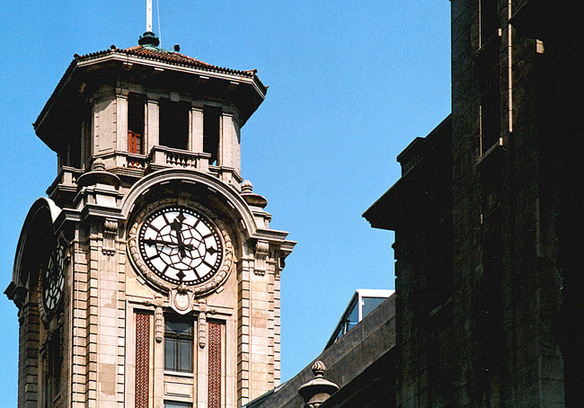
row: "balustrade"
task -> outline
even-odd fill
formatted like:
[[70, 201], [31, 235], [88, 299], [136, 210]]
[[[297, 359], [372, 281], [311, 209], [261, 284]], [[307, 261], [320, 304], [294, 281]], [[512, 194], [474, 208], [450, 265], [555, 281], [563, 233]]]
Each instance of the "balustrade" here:
[[[154, 146], [148, 155], [119, 151], [112, 151], [95, 156], [92, 161], [99, 157], [103, 161], [106, 170], [115, 174], [132, 178], [142, 177], [148, 173], [166, 168], [178, 168], [195, 169], [199, 171], [211, 173], [228, 184], [232, 184], [238, 188], [242, 180], [233, 168], [221, 166], [209, 166], [211, 154], [203, 152], [193, 152], [162, 146]], [[77, 178], [86, 171], [66, 166], [62, 166], [57, 177], [49, 189], [49, 194], [57, 190], [70, 190], [72, 194], [77, 189]]]

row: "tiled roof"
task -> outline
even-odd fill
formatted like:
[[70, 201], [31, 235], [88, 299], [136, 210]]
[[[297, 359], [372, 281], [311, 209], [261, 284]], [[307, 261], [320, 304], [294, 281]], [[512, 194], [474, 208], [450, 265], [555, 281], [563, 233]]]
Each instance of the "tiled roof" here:
[[107, 50], [81, 55], [75, 54], [75, 60], [80, 61], [89, 60], [113, 53], [118, 53], [137, 56], [145, 59], [156, 60], [175, 65], [195, 67], [201, 69], [216, 72], [241, 75], [249, 77], [254, 77], [257, 71], [255, 70], [247, 70], [243, 71], [220, 67], [210, 64], [204, 62], [174, 51], [170, 51], [155, 47], [139, 45], [121, 50], [114, 46]]
[[124, 49], [120, 49], [112, 45], [110, 49], [83, 55], [75, 54], [74, 59], [61, 79], [33, 125], [36, 129], [40, 123], [41, 119], [53, 102], [63, 90], [66, 84], [79, 62], [90, 61], [107, 55], [120, 54], [135, 56], [146, 60], [159, 61], [169, 64], [178, 66], [191, 67], [206, 71], [234, 75], [238, 75], [249, 78], [263, 90], [264, 95], [268, 87], [264, 85], [256, 75], [257, 70], [236, 70], [220, 67], [198, 60], [175, 51], [166, 50], [148, 45], [146, 46], [140, 45]]

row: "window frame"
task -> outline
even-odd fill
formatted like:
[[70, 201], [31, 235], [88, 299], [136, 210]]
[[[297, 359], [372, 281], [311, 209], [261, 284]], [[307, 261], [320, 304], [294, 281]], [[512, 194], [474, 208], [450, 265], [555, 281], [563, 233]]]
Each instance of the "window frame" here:
[[146, 104], [144, 98], [137, 94], [130, 93], [128, 97], [128, 143], [127, 148], [128, 152], [136, 154], [145, 154], [145, 136], [144, 138], [146, 124], [145, 115], [145, 110]]
[[[194, 359], [195, 331], [194, 318], [191, 316], [181, 316], [170, 314], [166, 314], [164, 321], [164, 372], [187, 373], [194, 373]], [[173, 324], [188, 324], [189, 328], [188, 332], [184, 333], [178, 328], [174, 330], [168, 328]], [[187, 350], [190, 355], [188, 359], [184, 360], [182, 353]], [[172, 357], [169, 353], [169, 345], [172, 349]]]

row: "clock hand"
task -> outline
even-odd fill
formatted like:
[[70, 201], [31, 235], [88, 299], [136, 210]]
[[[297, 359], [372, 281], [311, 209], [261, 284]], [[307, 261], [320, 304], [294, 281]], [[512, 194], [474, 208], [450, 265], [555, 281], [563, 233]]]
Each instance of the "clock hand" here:
[[182, 221], [184, 220], [184, 216], [181, 212], [173, 221], [171, 224], [171, 228], [176, 232], [178, 242], [178, 246], [181, 258], [182, 258], [186, 257], [185, 246], [182, 239]]
[[[178, 243], [161, 240], [153, 239], [145, 239], [143, 242], [148, 245], [152, 245], [159, 244], [170, 246], [179, 246], [182, 244]], [[187, 249], [189, 250], [193, 250], [194, 249], [193, 245], [189, 244], [184, 244], [183, 242], [182, 246]]]

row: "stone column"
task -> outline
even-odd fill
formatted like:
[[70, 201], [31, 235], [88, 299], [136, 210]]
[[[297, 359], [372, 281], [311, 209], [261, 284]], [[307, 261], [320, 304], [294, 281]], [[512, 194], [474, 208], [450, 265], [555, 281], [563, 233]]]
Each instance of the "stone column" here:
[[116, 131], [117, 137], [116, 146], [116, 150], [127, 151], [128, 149], [128, 100], [129, 90], [126, 89], [116, 88], [116, 119], [115, 117], [116, 125]]
[[153, 146], [159, 145], [159, 95], [148, 94], [147, 99], [145, 133], [145, 154], [149, 153]]
[[199, 152], [203, 152], [204, 147], [203, 136], [203, 130], [204, 132], [203, 124], [204, 122], [203, 105], [202, 103], [193, 101], [192, 103], [190, 115], [189, 138], [188, 143], [188, 150], [199, 153]]
[[93, 141], [94, 145], [93, 152], [97, 154], [114, 151], [116, 148], [117, 131], [116, 124], [116, 118], [117, 110], [114, 89], [109, 87], [103, 87], [94, 95], [93, 112]]
[[224, 110], [221, 117], [221, 128], [219, 144], [219, 164], [223, 167], [229, 167], [234, 169], [236, 173], [240, 174], [240, 154], [239, 131], [239, 126], [237, 122], [237, 113], [233, 110]]

